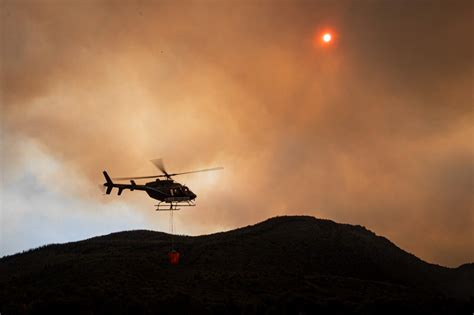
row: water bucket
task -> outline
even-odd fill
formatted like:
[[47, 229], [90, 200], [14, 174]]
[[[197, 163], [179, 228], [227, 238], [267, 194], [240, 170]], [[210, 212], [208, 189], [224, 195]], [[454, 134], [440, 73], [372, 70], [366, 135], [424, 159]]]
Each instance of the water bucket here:
[[168, 255], [170, 264], [175, 265], [179, 263], [180, 253], [174, 250], [173, 250], [168, 253]]

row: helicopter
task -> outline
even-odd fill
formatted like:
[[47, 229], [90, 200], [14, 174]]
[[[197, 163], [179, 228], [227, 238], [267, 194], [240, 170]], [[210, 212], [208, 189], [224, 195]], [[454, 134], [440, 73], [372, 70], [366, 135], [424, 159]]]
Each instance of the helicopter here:
[[[173, 180], [172, 176], [201, 172], [220, 170], [224, 168], [218, 167], [185, 172], [177, 173], [168, 173], [165, 168], [162, 159], [150, 160], [163, 174], [159, 175], [132, 177], [125, 177], [111, 178], [106, 171], [102, 171], [106, 181], [103, 185], [106, 189], [105, 193], [110, 194], [113, 188], [118, 188], [118, 195], [121, 195], [123, 191], [127, 189], [131, 191], [138, 190], [146, 191], [150, 197], [159, 201], [160, 202], [156, 205], [156, 211], [167, 211], [180, 210], [180, 207], [190, 207], [196, 205], [195, 200], [197, 195], [191, 191], [188, 187]], [[155, 180], [142, 185], [137, 184], [134, 180], [156, 178]], [[130, 180], [130, 184], [114, 183], [113, 180]]]

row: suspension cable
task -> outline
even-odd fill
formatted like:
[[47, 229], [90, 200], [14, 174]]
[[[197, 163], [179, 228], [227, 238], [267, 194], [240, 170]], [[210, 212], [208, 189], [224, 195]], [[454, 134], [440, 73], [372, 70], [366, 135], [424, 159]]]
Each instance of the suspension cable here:
[[170, 209], [169, 226], [169, 228], [171, 236], [171, 250], [174, 250], [174, 214], [173, 216], [174, 210], [172, 209]]

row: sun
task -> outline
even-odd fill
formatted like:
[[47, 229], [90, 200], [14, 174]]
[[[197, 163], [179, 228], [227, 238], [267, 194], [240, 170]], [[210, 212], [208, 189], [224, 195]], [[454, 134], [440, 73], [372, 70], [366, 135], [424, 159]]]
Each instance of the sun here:
[[324, 49], [328, 49], [332, 46], [336, 44], [338, 41], [338, 34], [333, 28], [329, 28], [325, 27], [327, 28], [320, 28], [315, 30], [312, 40], [314, 48], [319, 49], [323, 48]]
[[323, 42], [328, 43], [332, 40], [332, 35], [329, 33], [325, 33], [322, 37]]

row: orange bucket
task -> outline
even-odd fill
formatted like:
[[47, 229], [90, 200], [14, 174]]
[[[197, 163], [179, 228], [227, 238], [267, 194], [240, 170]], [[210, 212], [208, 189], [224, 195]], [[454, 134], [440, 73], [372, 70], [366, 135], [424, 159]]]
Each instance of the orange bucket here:
[[179, 263], [180, 253], [174, 250], [173, 250], [167, 254], [169, 258], [170, 264], [175, 265]]

